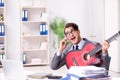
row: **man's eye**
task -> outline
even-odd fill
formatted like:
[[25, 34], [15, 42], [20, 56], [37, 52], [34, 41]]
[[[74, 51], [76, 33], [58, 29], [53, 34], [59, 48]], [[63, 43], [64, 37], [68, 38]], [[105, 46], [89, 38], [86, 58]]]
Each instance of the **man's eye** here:
[[67, 35], [68, 35], [68, 33], [64, 33]]

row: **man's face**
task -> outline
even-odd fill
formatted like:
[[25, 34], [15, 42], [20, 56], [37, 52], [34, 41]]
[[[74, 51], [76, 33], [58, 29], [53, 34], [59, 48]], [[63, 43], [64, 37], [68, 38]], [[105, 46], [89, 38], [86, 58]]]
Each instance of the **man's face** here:
[[74, 44], [78, 44], [81, 39], [80, 35], [80, 31], [78, 30], [74, 30], [73, 27], [69, 27], [65, 29], [65, 33], [66, 37], [70, 42]]

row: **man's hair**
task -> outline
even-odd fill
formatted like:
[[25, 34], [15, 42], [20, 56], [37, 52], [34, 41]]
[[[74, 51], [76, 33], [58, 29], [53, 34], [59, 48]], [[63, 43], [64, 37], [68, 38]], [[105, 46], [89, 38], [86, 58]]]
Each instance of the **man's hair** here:
[[76, 31], [80, 30], [78, 29], [78, 25], [74, 23], [67, 23], [64, 28], [64, 32], [65, 34], [65, 29], [71, 27]]

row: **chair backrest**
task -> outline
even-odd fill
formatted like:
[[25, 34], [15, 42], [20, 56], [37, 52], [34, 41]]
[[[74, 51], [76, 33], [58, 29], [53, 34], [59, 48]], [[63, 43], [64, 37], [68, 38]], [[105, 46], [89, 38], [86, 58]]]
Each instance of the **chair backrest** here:
[[109, 57], [109, 65], [108, 70], [109, 70], [111, 59], [110, 55]]

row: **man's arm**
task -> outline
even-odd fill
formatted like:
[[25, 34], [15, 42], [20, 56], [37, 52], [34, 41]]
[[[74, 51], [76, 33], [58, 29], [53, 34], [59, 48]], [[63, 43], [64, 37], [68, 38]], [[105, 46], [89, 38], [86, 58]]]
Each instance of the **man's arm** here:
[[[59, 69], [61, 67], [65, 64], [65, 56], [64, 52], [67, 45], [67, 38], [66, 37], [64, 38], [60, 41], [60, 46], [58, 50], [58, 52], [56, 52], [51, 62], [51, 68], [55, 70], [55, 69]], [[65, 51], [65, 53], [66, 53], [66, 52]]]
[[110, 62], [111, 59], [109, 55], [108, 56], [108, 52], [106, 55], [101, 55], [101, 58], [103, 62], [102, 61], [101, 67], [105, 67], [108, 71], [109, 70]]
[[65, 55], [61, 55], [57, 54], [60, 52], [55, 53], [55, 54], [51, 62], [51, 68], [54, 70], [58, 69], [64, 65], [65, 65]]

